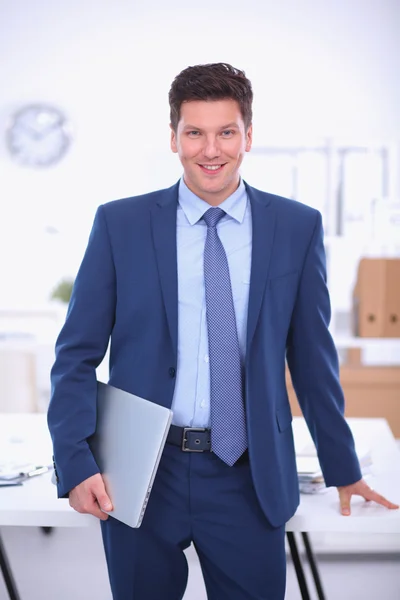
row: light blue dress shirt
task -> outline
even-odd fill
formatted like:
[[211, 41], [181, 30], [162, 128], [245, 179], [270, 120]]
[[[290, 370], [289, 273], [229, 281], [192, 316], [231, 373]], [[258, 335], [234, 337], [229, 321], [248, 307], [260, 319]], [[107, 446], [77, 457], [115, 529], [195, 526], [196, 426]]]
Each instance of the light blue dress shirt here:
[[[172, 404], [173, 416], [173, 424], [181, 426], [210, 427], [210, 382], [203, 260], [207, 227], [201, 216], [209, 209], [210, 205], [190, 191], [183, 179], [180, 180], [177, 216], [178, 313], [178, 356], [176, 385]], [[227, 213], [218, 224], [217, 230], [227, 256], [230, 273], [241, 357], [244, 364], [251, 263], [252, 231], [250, 203], [242, 180], [238, 189], [219, 206]]]

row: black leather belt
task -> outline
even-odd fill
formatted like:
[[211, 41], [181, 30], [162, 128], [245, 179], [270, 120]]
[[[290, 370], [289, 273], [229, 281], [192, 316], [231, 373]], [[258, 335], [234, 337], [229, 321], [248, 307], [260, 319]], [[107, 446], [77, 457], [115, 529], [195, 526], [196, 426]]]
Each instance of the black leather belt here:
[[182, 451], [189, 452], [211, 452], [211, 430], [206, 428], [182, 427], [171, 425], [166, 442], [180, 447]]

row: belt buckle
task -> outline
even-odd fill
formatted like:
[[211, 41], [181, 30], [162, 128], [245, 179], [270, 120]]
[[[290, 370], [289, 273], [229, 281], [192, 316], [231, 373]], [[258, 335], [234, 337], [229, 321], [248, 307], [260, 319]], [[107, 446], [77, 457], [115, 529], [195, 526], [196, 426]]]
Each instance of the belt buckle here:
[[185, 452], [204, 452], [204, 450], [200, 449], [199, 450], [187, 448], [186, 445], [187, 439], [185, 434], [189, 431], [194, 431], [203, 432], [207, 431], [207, 428], [200, 428], [184, 427], [183, 430], [183, 434], [181, 450]]

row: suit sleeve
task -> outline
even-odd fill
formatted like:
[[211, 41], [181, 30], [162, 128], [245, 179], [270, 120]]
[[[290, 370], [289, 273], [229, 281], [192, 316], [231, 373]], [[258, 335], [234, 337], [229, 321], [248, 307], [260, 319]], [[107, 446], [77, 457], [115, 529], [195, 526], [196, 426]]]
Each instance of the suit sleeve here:
[[87, 439], [95, 432], [97, 387], [96, 369], [103, 359], [106, 352], [115, 317], [116, 293], [115, 269], [104, 212], [104, 208], [100, 206], [97, 211], [85, 254], [75, 280], [66, 320], [56, 342], [56, 357], [51, 373], [51, 397], [48, 413], [48, 424], [53, 443], [55, 470], [59, 497], [67, 497], [69, 491], [81, 482], [100, 471], [89, 448]]
[[312, 237], [307, 252], [301, 276], [288, 339], [287, 352], [287, 361], [298, 400], [317, 450], [319, 461], [327, 486], [344, 486], [358, 481], [361, 477], [360, 466], [355, 452], [353, 436], [344, 418], [344, 395], [340, 384], [338, 359], [336, 349], [328, 328], [331, 315], [330, 299], [326, 283], [326, 268], [321, 215], [318, 211]]

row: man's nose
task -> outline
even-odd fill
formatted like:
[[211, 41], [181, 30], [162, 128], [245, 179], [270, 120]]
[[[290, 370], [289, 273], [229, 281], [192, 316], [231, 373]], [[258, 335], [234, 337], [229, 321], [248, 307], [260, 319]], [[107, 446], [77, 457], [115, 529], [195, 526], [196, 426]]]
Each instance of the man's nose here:
[[205, 140], [205, 144], [203, 150], [204, 155], [207, 159], [211, 160], [220, 156], [221, 152], [217, 138], [214, 136], [208, 136]]

